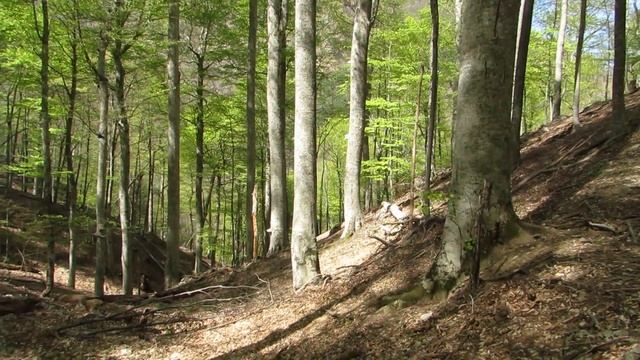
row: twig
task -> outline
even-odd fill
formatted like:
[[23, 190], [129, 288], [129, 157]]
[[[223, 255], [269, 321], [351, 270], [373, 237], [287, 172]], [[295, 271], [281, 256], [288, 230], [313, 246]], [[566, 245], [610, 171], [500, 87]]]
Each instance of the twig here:
[[611, 345], [618, 342], [623, 341], [629, 340], [629, 336], [620, 336], [622, 337], [615, 338], [604, 342], [593, 346], [588, 350], [578, 354], [570, 358], [571, 360], [576, 359], [589, 354], [604, 347]]
[[270, 295], [271, 301], [273, 304], [274, 300], [274, 299], [270, 285], [270, 281], [261, 279], [257, 273], [255, 273], [255, 274], [259, 281], [260, 281], [266, 284], [267, 286], [268, 291]]
[[630, 221], [628, 219], [626, 222], [627, 227], [628, 227], [631, 239], [633, 243], [638, 243], [638, 239], [636, 234], [634, 230]]
[[588, 220], [588, 225], [595, 228], [612, 232], [613, 234], [617, 233], [617, 230], [610, 225], [603, 223], [597, 223], [589, 221]]
[[395, 248], [397, 246], [393, 244], [392, 244], [385, 240], [381, 238], [374, 234], [369, 234], [368, 236], [371, 238], [376, 240], [380, 242], [387, 247]]

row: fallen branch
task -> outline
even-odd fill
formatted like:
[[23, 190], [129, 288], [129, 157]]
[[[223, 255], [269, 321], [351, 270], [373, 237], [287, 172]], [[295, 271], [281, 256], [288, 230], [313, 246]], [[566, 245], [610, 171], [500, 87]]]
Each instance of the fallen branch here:
[[617, 343], [618, 342], [631, 340], [628, 336], [620, 336], [622, 337], [615, 338], [601, 343], [593, 346], [588, 350], [577, 354], [577, 355], [571, 357], [570, 359], [576, 359], [584, 356], [594, 352], [607, 346]]

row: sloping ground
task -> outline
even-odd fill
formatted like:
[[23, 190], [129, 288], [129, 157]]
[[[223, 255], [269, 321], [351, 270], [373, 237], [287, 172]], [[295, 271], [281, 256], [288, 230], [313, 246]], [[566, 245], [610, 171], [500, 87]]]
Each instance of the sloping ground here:
[[[0, 317], [0, 357], [145, 359], [149, 358], [196, 359], [212, 358], [223, 359], [267, 358], [300, 359], [402, 358], [497, 359], [613, 359], [640, 358], [640, 244], [636, 241], [640, 234], [640, 133], [610, 142], [608, 132], [610, 112], [609, 104], [598, 104], [582, 112], [584, 125], [574, 132], [568, 119], [531, 134], [524, 143], [522, 165], [514, 176], [514, 203], [519, 215], [529, 222], [549, 227], [532, 241], [510, 243], [496, 250], [502, 260], [485, 267], [479, 292], [471, 296], [462, 285], [444, 303], [424, 299], [415, 287], [435, 258], [443, 222], [442, 217], [402, 224], [381, 210], [368, 214], [365, 227], [350, 239], [340, 241], [338, 233], [320, 243], [324, 280], [298, 294], [292, 292], [290, 262], [287, 252], [250, 264], [242, 270], [216, 269], [169, 291], [157, 294], [155, 298], [105, 304], [89, 311], [74, 305], [51, 304], [45, 309], [26, 315]], [[628, 116], [640, 123], [640, 92], [627, 96]], [[402, 301], [388, 302], [388, 295], [403, 293]]]

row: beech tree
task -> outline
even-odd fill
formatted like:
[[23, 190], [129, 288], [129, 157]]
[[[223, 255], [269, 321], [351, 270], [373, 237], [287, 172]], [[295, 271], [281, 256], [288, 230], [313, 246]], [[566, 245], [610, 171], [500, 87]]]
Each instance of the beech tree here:
[[557, 40], [555, 64], [554, 86], [552, 116], [552, 121], [558, 120], [561, 116], [562, 94], [562, 80], [564, 49], [567, 22], [568, 8], [568, 0], [558, 0], [562, 2], [560, 17], [560, 23], [558, 31]]
[[315, 279], [320, 273], [316, 241], [316, 84], [316, 0], [297, 0], [295, 10], [295, 119], [294, 130], [295, 134], [294, 145], [294, 195], [291, 246], [291, 257], [294, 289], [298, 289]]
[[247, 132], [247, 152], [246, 156], [247, 172], [247, 178], [245, 203], [246, 237], [246, 255], [248, 259], [253, 259], [256, 254], [254, 254], [254, 245], [257, 247], [255, 230], [256, 230], [254, 207], [256, 160], [256, 127], [255, 123], [256, 111], [255, 107], [256, 77], [256, 48], [257, 26], [257, 0], [249, 0], [249, 24], [248, 47], [247, 86], [246, 116]]
[[579, 126], [580, 122], [579, 116], [580, 110], [580, 83], [581, 79], [580, 75], [582, 59], [582, 55], [584, 39], [584, 35], [586, 24], [586, 14], [587, 0], [581, 0], [579, 20], [578, 37], [577, 41], [575, 58], [574, 81], [573, 115], [572, 117], [574, 125]]
[[342, 238], [348, 237], [361, 226], [363, 216], [360, 201], [360, 175], [363, 145], [363, 141], [366, 111], [365, 113], [367, 90], [367, 66], [369, 39], [371, 28], [373, 24], [372, 11], [372, 0], [357, 0], [354, 9], [354, 16], [350, 63], [350, 78], [349, 127], [347, 151], [345, 163], [344, 213], [345, 220]]
[[423, 197], [423, 213], [428, 216], [430, 212], [430, 203], [431, 179], [433, 160], [433, 153], [435, 130], [438, 102], [438, 58], [439, 24], [438, 0], [430, 0], [430, 5], [432, 26], [430, 60], [430, 86], [429, 107], [428, 120], [426, 125], [427, 131], [427, 137], [425, 143], [426, 148], [425, 173], [425, 193]]
[[285, 91], [286, 69], [285, 56], [287, 19], [288, 9], [287, 0], [269, 0], [267, 7], [268, 62], [267, 81], [267, 88], [266, 92], [267, 100], [268, 133], [269, 143], [269, 188], [270, 218], [269, 223], [270, 227], [268, 256], [273, 255], [283, 248], [287, 237], [287, 200], [286, 177], [285, 130]]
[[180, 81], [179, 50], [180, 32], [179, 28], [180, 0], [170, 0], [168, 10], [169, 21], [168, 26], [168, 36], [169, 44], [167, 66], [168, 92], [168, 118], [169, 122], [168, 135], [168, 184], [167, 195], [168, 199], [167, 216], [168, 229], [167, 234], [167, 260], [165, 270], [165, 286], [169, 288], [177, 284], [180, 279], [178, 271], [178, 253], [180, 241], [180, 146]]
[[[460, 29], [460, 76], [456, 109], [451, 192], [443, 235], [441, 251], [429, 273], [425, 286], [429, 291], [440, 290], [449, 291], [459, 275], [470, 264], [475, 244], [485, 253], [496, 240], [505, 241], [519, 231], [518, 220], [511, 204], [511, 166], [510, 161], [512, 128], [510, 124], [510, 109], [512, 89], [512, 77], [503, 74], [513, 74], [518, 6], [517, 2], [505, 2], [498, 0], [463, 2]], [[474, 232], [475, 224], [478, 219], [487, 233], [479, 238]]]
[[619, 133], [624, 133], [627, 128], [627, 120], [625, 117], [625, 105], [624, 94], [625, 82], [626, 42], [626, 0], [615, 0], [614, 23], [614, 62], [612, 82], [612, 101], [613, 125], [615, 130]]

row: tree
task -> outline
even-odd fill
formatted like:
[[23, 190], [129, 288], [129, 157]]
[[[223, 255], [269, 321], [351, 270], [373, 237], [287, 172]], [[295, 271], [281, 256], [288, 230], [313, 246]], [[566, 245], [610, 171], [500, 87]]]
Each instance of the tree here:
[[520, 150], [520, 135], [522, 131], [522, 122], [524, 95], [527, 65], [532, 22], [534, 5], [534, 0], [524, 0], [521, 5], [517, 45], [512, 102], [511, 113], [511, 121], [513, 128], [513, 138], [514, 142], [513, 155], [513, 167], [516, 168], [519, 162]]
[[581, 79], [580, 75], [582, 59], [582, 55], [584, 39], [584, 35], [586, 24], [586, 14], [587, 0], [581, 0], [579, 25], [575, 59], [574, 84], [573, 114], [573, 121], [574, 125], [579, 126], [580, 124], [579, 116], [580, 110], [580, 83]]
[[272, 256], [283, 248], [287, 237], [287, 201], [286, 178], [285, 129], [285, 82], [286, 78], [285, 57], [287, 17], [288, 9], [286, 0], [269, 0], [267, 7], [268, 57], [267, 88], [267, 107], [269, 146], [269, 153], [270, 219], [269, 224], [271, 229], [268, 256]]
[[567, 23], [568, 4], [568, 0], [558, 0], [562, 1], [560, 23], [558, 32], [556, 52], [555, 65], [554, 88], [552, 115], [552, 121], [558, 120], [561, 115], [562, 93], [562, 75], [563, 65], [564, 47]]
[[132, 270], [133, 265], [132, 242], [129, 226], [131, 208], [129, 192], [130, 168], [130, 145], [129, 122], [125, 100], [125, 80], [126, 72], [123, 62], [123, 57], [130, 48], [131, 44], [125, 44], [122, 37], [129, 14], [124, 8], [123, 0], [115, 0], [114, 19], [115, 36], [111, 50], [111, 54], [115, 69], [115, 96], [117, 112], [117, 126], [119, 131], [120, 151], [120, 172], [119, 195], [120, 221], [122, 248], [121, 258], [122, 274], [122, 289], [125, 295], [131, 295], [133, 288]]
[[430, 204], [429, 193], [431, 189], [431, 180], [434, 140], [438, 101], [438, 52], [439, 30], [439, 25], [438, 0], [430, 0], [431, 20], [432, 24], [430, 60], [430, 72], [431, 76], [430, 83], [429, 111], [427, 127], [427, 137], [425, 143], [426, 148], [425, 175], [425, 193], [423, 197], [424, 202], [423, 211], [424, 215], [429, 215], [430, 211]]
[[169, 43], [167, 67], [168, 89], [168, 118], [169, 122], [168, 135], [168, 183], [167, 196], [168, 200], [167, 217], [168, 230], [167, 235], [167, 261], [165, 271], [165, 286], [169, 288], [177, 284], [180, 280], [178, 272], [178, 256], [180, 236], [180, 118], [180, 83], [179, 50], [180, 33], [179, 26], [180, 0], [170, 0], [169, 5], [168, 39]]
[[316, 241], [316, 99], [316, 0], [297, 0], [295, 6], [295, 98], [294, 181], [294, 197], [291, 248], [291, 255], [294, 289], [298, 289], [317, 278], [320, 273]]
[[254, 254], [254, 245], [257, 245], [255, 231], [256, 229], [253, 199], [254, 201], [256, 162], [256, 139], [255, 118], [256, 112], [255, 103], [256, 81], [256, 48], [257, 26], [257, 0], [249, 0], [249, 24], [248, 47], [247, 89], [246, 113], [247, 135], [247, 183], [245, 203], [245, 217], [247, 226], [246, 239], [246, 254], [249, 259], [253, 259], [256, 254]]
[[627, 120], [625, 116], [625, 106], [624, 91], [625, 83], [624, 79], [625, 75], [626, 49], [626, 0], [615, 0], [614, 29], [614, 62], [612, 82], [612, 91], [613, 125], [616, 130], [619, 134], [624, 132], [627, 128]]
[[349, 128], [347, 150], [345, 163], [344, 202], [345, 219], [343, 232], [341, 237], [345, 238], [361, 227], [363, 218], [360, 200], [360, 176], [366, 108], [367, 84], [367, 67], [370, 30], [373, 24], [372, 13], [372, 0], [357, 0], [354, 15], [350, 65], [350, 77]]
[[[510, 139], [512, 132], [510, 122], [510, 108], [512, 89], [512, 77], [503, 74], [513, 74], [518, 6], [517, 2], [505, 2], [498, 0], [483, 1], [467, 1], [463, 3], [460, 33], [460, 72], [455, 124], [451, 194], [440, 251], [425, 283], [426, 290], [450, 290], [459, 275], [471, 261], [473, 250], [477, 245], [484, 252], [492, 245], [492, 241], [506, 241], [519, 230], [518, 221], [511, 203], [511, 165], [508, 160], [511, 155]], [[477, 221], [487, 232], [483, 235], [474, 234]]]

